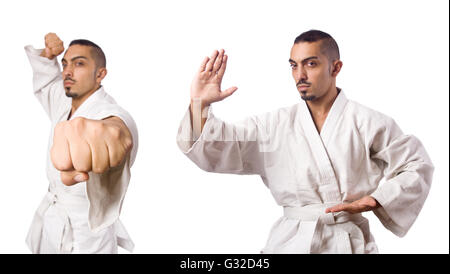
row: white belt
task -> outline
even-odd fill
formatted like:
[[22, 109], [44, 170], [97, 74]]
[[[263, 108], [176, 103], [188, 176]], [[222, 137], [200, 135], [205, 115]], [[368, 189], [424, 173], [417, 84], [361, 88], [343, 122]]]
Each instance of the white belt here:
[[[72, 225], [70, 224], [70, 220], [66, 211], [58, 199], [58, 195], [50, 191], [46, 193], [44, 198], [40, 204], [36, 212], [26, 240], [29, 247], [33, 253], [40, 253], [40, 249], [44, 222], [44, 216], [46, 212], [50, 206], [55, 206], [58, 211], [59, 215], [63, 218], [64, 222], [64, 227], [63, 234], [61, 237], [61, 241], [58, 249], [60, 253], [70, 253], [72, 250], [73, 238], [73, 234]], [[70, 197], [71, 203], [83, 205], [87, 202], [83, 199], [78, 197]]]
[[[319, 252], [323, 230], [325, 225], [329, 226], [332, 225], [343, 224], [352, 221], [360, 220], [364, 218], [360, 213], [353, 214], [343, 211], [335, 213], [325, 213], [325, 209], [336, 204], [313, 204], [301, 207], [284, 207], [284, 217], [291, 219], [296, 219], [302, 221], [306, 221], [315, 222], [315, 227], [311, 233], [305, 237], [311, 241], [310, 249], [310, 253], [315, 253]], [[352, 253], [352, 249], [350, 244], [340, 247], [339, 253]], [[348, 234], [344, 232], [336, 234], [337, 240], [348, 241]], [[364, 241], [364, 237], [362, 233], [359, 235], [354, 235]]]
[[[58, 253], [71, 253], [73, 249], [73, 229], [68, 215], [65, 206], [74, 207], [84, 207], [88, 203], [87, 199], [83, 197], [73, 196], [63, 198], [62, 194], [56, 194], [49, 190], [40, 204], [35, 214], [30, 228], [27, 237], [26, 241], [33, 254], [40, 253], [40, 249], [44, 223], [44, 217], [46, 212], [50, 206], [55, 206], [64, 223], [63, 235], [61, 235], [61, 240], [58, 247]], [[134, 244], [123, 226], [119, 220], [114, 223], [117, 240], [117, 244], [128, 251], [133, 252]], [[55, 235], [57, 238], [59, 235]]]

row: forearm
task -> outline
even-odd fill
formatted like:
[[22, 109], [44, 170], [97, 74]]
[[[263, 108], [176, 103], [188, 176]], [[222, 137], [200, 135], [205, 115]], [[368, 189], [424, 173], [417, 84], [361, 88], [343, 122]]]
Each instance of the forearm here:
[[204, 104], [201, 99], [191, 99], [190, 110], [191, 126], [193, 134], [194, 139], [196, 139], [200, 136], [202, 132], [207, 119], [207, 115], [204, 113], [207, 113], [207, 110], [209, 106]]

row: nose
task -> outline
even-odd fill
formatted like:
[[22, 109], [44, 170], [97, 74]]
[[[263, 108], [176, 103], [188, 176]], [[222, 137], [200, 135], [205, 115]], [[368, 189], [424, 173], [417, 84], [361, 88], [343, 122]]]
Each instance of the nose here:
[[307, 80], [307, 76], [306, 71], [302, 66], [300, 66], [295, 70], [294, 74], [295, 80], [298, 82], [302, 81], [306, 81]]
[[67, 65], [64, 69], [63, 72], [63, 76], [66, 77], [72, 77], [73, 75], [73, 71], [71, 67], [72, 66]]

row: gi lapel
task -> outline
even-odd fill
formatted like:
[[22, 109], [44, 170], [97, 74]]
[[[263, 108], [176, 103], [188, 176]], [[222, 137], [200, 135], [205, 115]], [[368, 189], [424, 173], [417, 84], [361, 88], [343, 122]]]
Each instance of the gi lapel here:
[[343, 111], [348, 101], [348, 100], [345, 95], [341, 90], [331, 108], [324, 123], [320, 134], [323, 144], [327, 147], [330, 141], [330, 139], [334, 130], [335, 129], [339, 119], [340, 119]]
[[318, 133], [310, 113], [307, 105], [305, 101], [299, 102], [299, 109], [298, 113], [301, 126], [308, 142], [317, 165], [321, 179], [318, 183], [319, 191], [322, 197], [322, 202], [328, 204], [328, 203], [333, 204], [342, 202], [342, 200], [339, 186], [333, 167], [328, 155], [325, 145], [328, 141], [344, 108], [347, 101], [342, 91], [338, 95], [329, 112], [322, 128], [321, 135]]
[[88, 97], [79, 107], [72, 115], [70, 119], [71, 120], [77, 117], [84, 117], [90, 119], [94, 119], [90, 117], [91, 115], [92, 110], [91, 109], [96, 107], [95, 105], [96, 101], [97, 101], [106, 96], [106, 94], [103, 87], [100, 87], [100, 88]]

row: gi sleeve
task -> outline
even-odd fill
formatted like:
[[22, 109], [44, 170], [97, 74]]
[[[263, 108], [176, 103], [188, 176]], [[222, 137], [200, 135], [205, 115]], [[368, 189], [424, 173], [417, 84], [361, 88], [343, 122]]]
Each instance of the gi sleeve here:
[[97, 108], [102, 110], [93, 116], [86, 118], [100, 120], [113, 116], [120, 118], [128, 128], [132, 136], [133, 142], [133, 146], [130, 153], [122, 164], [116, 167], [110, 169], [106, 172], [102, 174], [97, 174], [89, 171], [89, 179], [86, 184], [86, 189], [89, 202], [89, 212], [88, 219], [90, 228], [94, 233], [115, 223], [119, 217], [124, 199], [131, 177], [131, 169], [136, 157], [138, 146], [138, 133], [136, 125], [130, 114], [118, 106], [113, 104], [97, 106]]
[[31, 46], [26, 46], [25, 50], [32, 68], [33, 74], [33, 90], [36, 97], [41, 104], [48, 116], [53, 121], [59, 108], [63, 106], [65, 102], [70, 102], [70, 98], [66, 98], [63, 87], [61, 70], [56, 57], [52, 60], [39, 56], [43, 49], [36, 49]]
[[379, 126], [370, 142], [371, 157], [383, 170], [386, 181], [383, 185], [382, 183], [371, 195], [383, 206], [373, 211], [384, 226], [396, 235], [402, 237], [406, 234], [416, 219], [424, 204], [430, 189], [434, 167], [425, 149], [419, 140], [415, 137], [411, 135], [404, 135], [393, 119], [385, 118], [383, 123]]
[[177, 136], [177, 143], [181, 151], [199, 167], [204, 170], [209, 172], [239, 174], [257, 174], [262, 175], [264, 171], [264, 153], [261, 152], [259, 144], [260, 138], [263, 131], [262, 125], [256, 117], [249, 118], [237, 123], [227, 123], [215, 117], [211, 105], [207, 111], [207, 118], [203, 130], [198, 138], [194, 138], [191, 122], [190, 112], [189, 107], [181, 122]]

